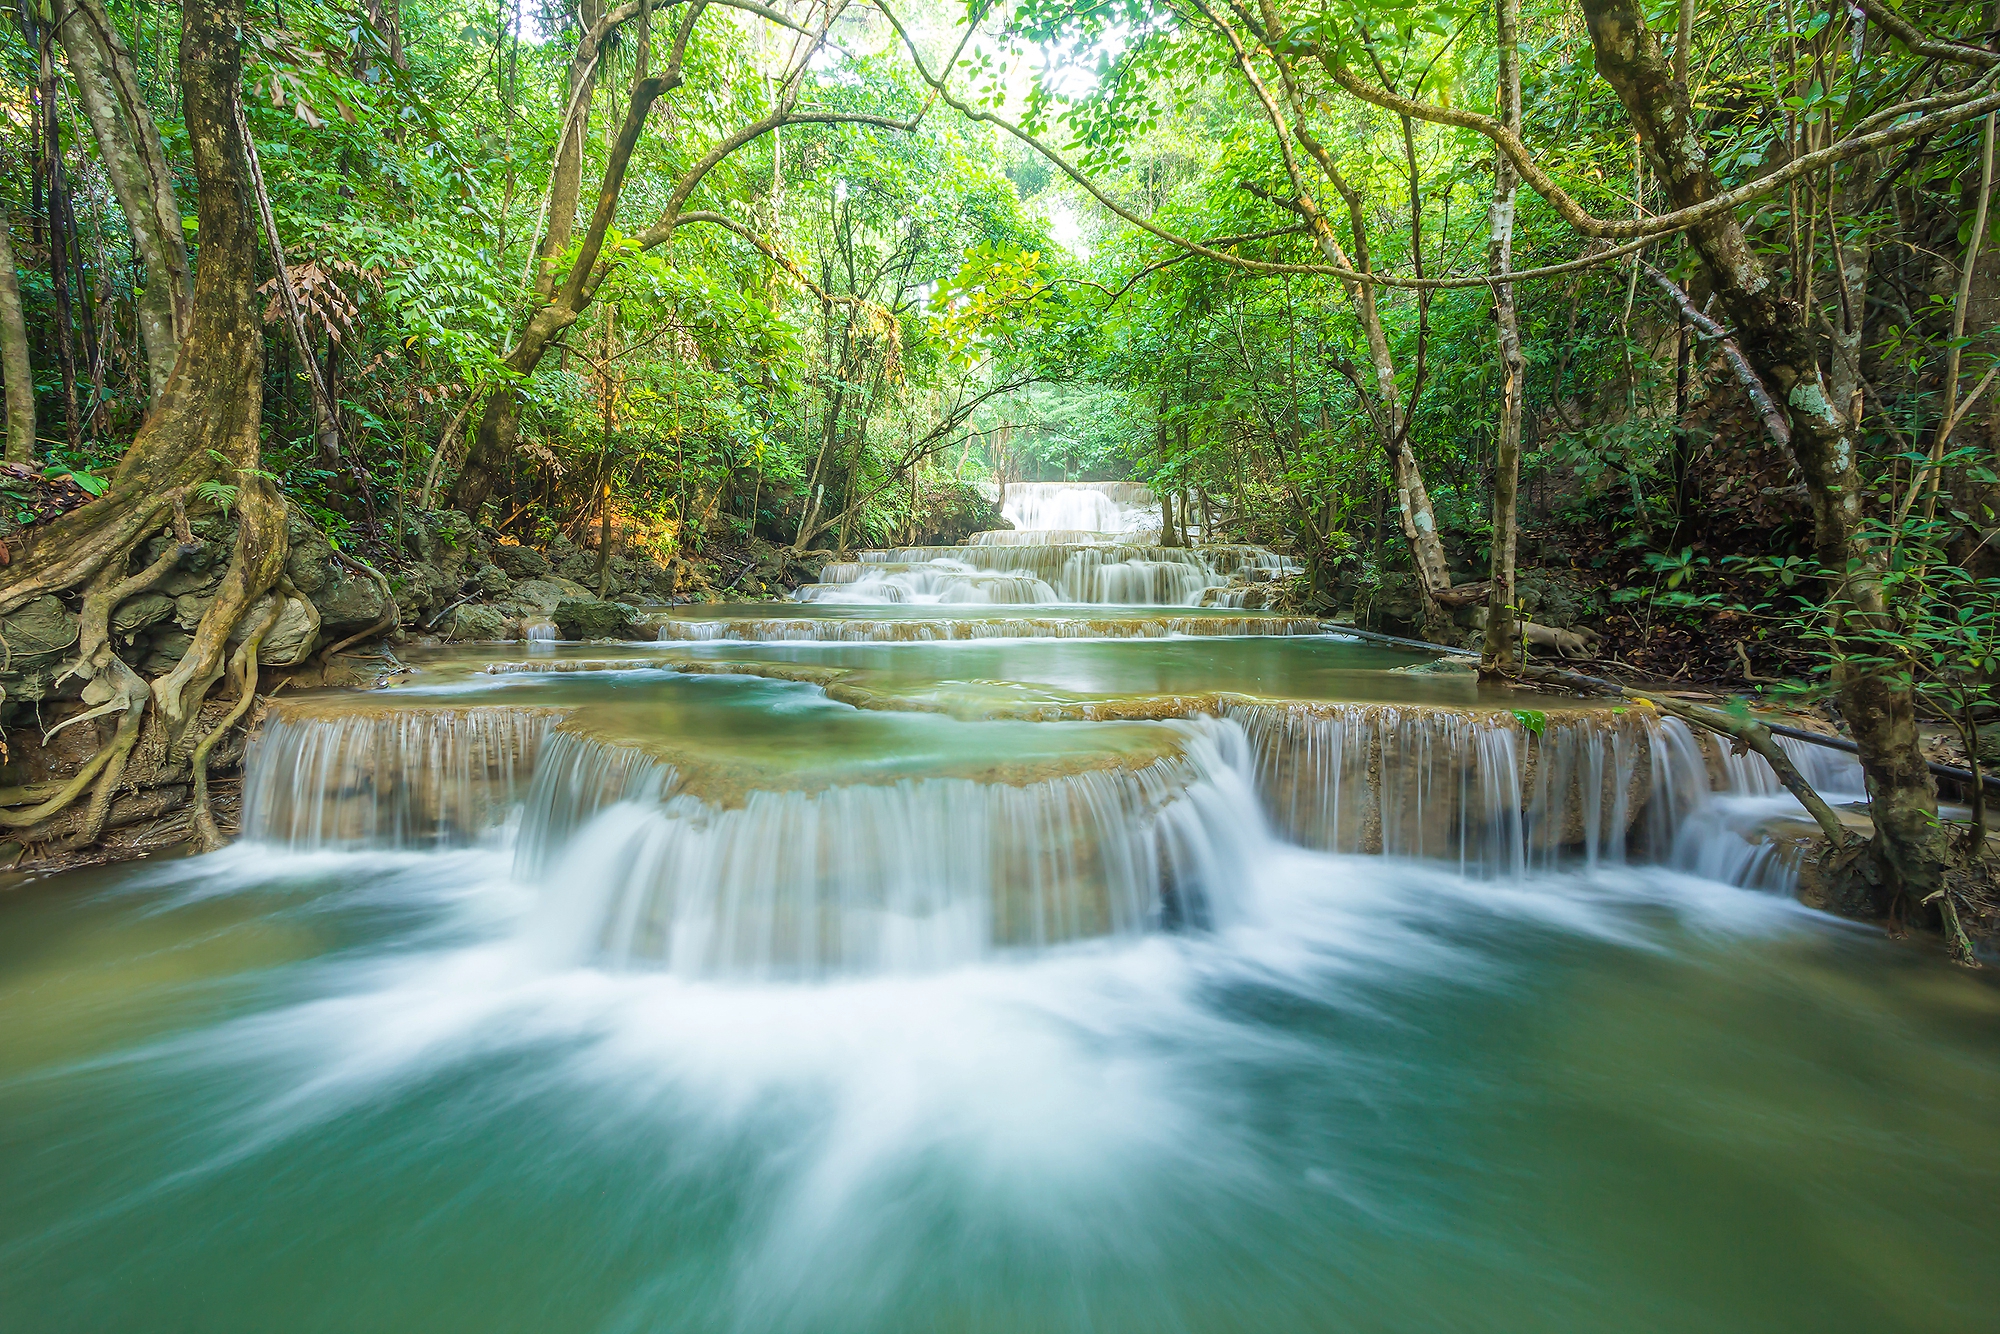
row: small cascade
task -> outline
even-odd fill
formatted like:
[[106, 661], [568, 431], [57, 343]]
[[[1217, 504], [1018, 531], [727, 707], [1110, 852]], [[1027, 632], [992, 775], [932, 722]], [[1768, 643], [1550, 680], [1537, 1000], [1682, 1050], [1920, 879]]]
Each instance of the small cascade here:
[[552, 620], [536, 620], [525, 623], [523, 627], [523, 639], [530, 641], [555, 641], [561, 638], [560, 630]]
[[[1639, 710], [1588, 709], [1548, 715], [1539, 735], [1529, 733], [1509, 711], [1294, 703], [1229, 705], [1223, 712], [1246, 728], [1260, 797], [1277, 833], [1314, 849], [1444, 859], [1467, 873], [1490, 877], [1544, 871], [1568, 862], [1650, 861], [1744, 887], [1789, 889], [1795, 877], [1788, 847], [1768, 837], [1772, 822], [1803, 814], [1761, 757], [1738, 754], [1680, 721]], [[1786, 739], [1783, 746], [1815, 789], [1835, 802], [1861, 798], [1859, 762], [1834, 750]]]
[[1691, 742], [1684, 757], [1660, 743], [1663, 732], [1686, 728], [1645, 713], [1592, 710], [1548, 715], [1540, 735], [1529, 734], [1509, 711], [1418, 709], [1381, 705], [1258, 704], [1230, 706], [1226, 712], [1246, 728], [1265, 809], [1279, 832], [1309, 848], [1443, 859], [1474, 875], [1518, 875], [1576, 857], [1587, 863], [1627, 860], [1642, 811], [1661, 824], [1644, 830], [1653, 848], [1671, 848], [1676, 824], [1708, 792], [1704, 755]]
[[1015, 617], [892, 619], [839, 619], [824, 617], [761, 618], [721, 620], [662, 619], [657, 628], [661, 642], [860, 642], [917, 643], [1023, 638], [1106, 639], [1155, 639], [1173, 636], [1284, 636], [1320, 634], [1321, 625], [1317, 619], [1279, 616], [1188, 616], [1164, 615], [1140, 617]]
[[1127, 544], [1023, 543], [942, 547], [910, 547], [860, 552], [858, 561], [829, 563], [821, 572], [821, 583], [799, 587], [796, 600], [825, 603], [979, 603], [1008, 605], [1046, 603], [1145, 606], [1197, 606], [1205, 590], [1229, 583], [1196, 549]]
[[1262, 829], [1245, 780], [1240, 731], [1212, 722], [1177, 724], [1187, 741], [1181, 755], [1132, 768], [1112, 766], [1019, 785], [936, 778], [797, 791], [751, 790], [736, 807], [719, 807], [683, 790], [673, 768], [628, 749], [560, 733], [548, 744], [526, 804], [516, 874], [550, 887], [533, 930], [539, 946], [570, 959], [662, 968], [687, 975], [766, 979], [929, 970], [1009, 951], [1211, 921], [1219, 894]]
[[244, 838], [301, 850], [336, 848], [418, 848], [467, 845], [501, 822], [533, 770], [540, 744], [557, 714], [551, 710], [485, 706], [468, 709], [406, 708], [325, 716], [283, 713], [265, 723], [246, 753], [243, 816]]
[[1000, 511], [1017, 530], [1057, 533], [1064, 531], [1116, 536], [1152, 532], [1156, 537], [1162, 525], [1160, 505], [1150, 488], [1141, 483], [1119, 482], [1015, 482], [1006, 487]]
[[[1796, 846], [1771, 837], [1773, 826], [1791, 819], [1806, 821], [1805, 813], [1761, 755], [1733, 753], [1729, 748], [1694, 738], [1683, 725], [1671, 719], [1662, 727], [1677, 730], [1675, 745], [1683, 751], [1699, 750], [1706, 787], [1700, 800], [1693, 802], [1663, 839], [1655, 835], [1653, 846], [1665, 849], [1669, 864], [1705, 877], [1736, 885], [1790, 891], [1797, 881]], [[1858, 757], [1793, 738], [1777, 737], [1777, 743], [1810, 786], [1835, 806], [1868, 799]]]

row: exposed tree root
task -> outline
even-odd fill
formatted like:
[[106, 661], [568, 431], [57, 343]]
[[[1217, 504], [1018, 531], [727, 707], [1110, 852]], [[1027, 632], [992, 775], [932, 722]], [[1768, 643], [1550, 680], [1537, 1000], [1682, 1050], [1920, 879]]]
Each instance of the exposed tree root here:
[[224, 670], [224, 650], [239, 621], [277, 582], [288, 552], [285, 505], [274, 485], [264, 477], [244, 473], [235, 501], [239, 524], [236, 543], [217, 598], [202, 617], [188, 651], [174, 669], [153, 683], [152, 694], [166, 729], [170, 748], [180, 749], [200, 702]]
[[[100, 669], [116, 677], [123, 711], [115, 737], [42, 803], [24, 810], [0, 810], [0, 828], [30, 828], [61, 812], [96, 782], [99, 790], [93, 794], [93, 812], [101, 803], [108, 807], [111, 789], [122, 774], [125, 760], [137, 738], [148, 695], [144, 681], [115, 655], [106, 652], [101, 655], [105, 660]], [[18, 791], [30, 793], [47, 785], [31, 785]], [[108, 773], [110, 784], [101, 782]]]
[[[109, 618], [122, 601], [162, 584], [189, 551], [186, 544], [177, 542], [139, 573], [117, 578], [137, 544], [176, 515], [172, 500], [156, 507], [154, 526], [125, 533], [120, 550], [103, 552], [91, 572], [81, 615], [78, 658], [69, 670], [90, 679], [83, 699], [98, 707], [69, 721], [115, 711], [122, 712], [116, 735], [73, 776], [36, 805], [25, 809], [0, 809], [0, 828], [28, 828], [57, 816], [89, 789], [91, 805], [69, 845], [86, 846], [100, 835], [150, 699], [160, 714], [171, 750], [180, 745], [205, 696], [221, 672], [222, 651], [249, 609], [278, 583], [287, 552], [284, 504], [275, 487], [265, 478], [245, 474], [237, 493], [238, 532], [230, 564], [217, 599], [204, 613], [187, 654], [172, 672], [148, 685], [109, 645]], [[279, 595], [254, 636], [258, 644], [285, 608], [287, 598]], [[204, 738], [203, 762], [225, 730], [227, 725]], [[30, 785], [21, 795], [46, 791], [48, 785]]]
[[246, 638], [231, 659], [230, 670], [239, 683], [239, 695], [235, 706], [196, 746], [190, 758], [193, 787], [192, 827], [197, 845], [204, 852], [217, 850], [226, 843], [212, 816], [208, 793], [208, 758], [217, 742], [245, 715], [254, 699], [258, 675], [258, 654], [264, 638], [277, 623], [289, 598], [282, 595], [273, 599], [269, 610]]

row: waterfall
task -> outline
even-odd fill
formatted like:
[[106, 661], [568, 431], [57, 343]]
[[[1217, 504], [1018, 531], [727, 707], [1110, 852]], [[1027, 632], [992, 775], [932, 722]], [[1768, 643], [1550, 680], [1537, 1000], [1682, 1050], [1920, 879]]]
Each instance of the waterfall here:
[[1135, 768], [1110, 767], [1019, 785], [941, 778], [831, 787], [816, 791], [753, 790], [736, 807], [721, 807], [681, 789], [676, 771], [635, 751], [561, 733], [550, 740], [527, 801], [517, 860], [518, 877], [547, 887], [533, 930], [538, 947], [574, 959], [666, 969], [691, 976], [810, 978], [850, 972], [919, 972], [1015, 950], [1213, 921], [1221, 893], [1262, 829], [1246, 784], [1240, 731], [1208, 721], [1175, 725], [1186, 740], [1181, 755]]
[[557, 715], [555, 710], [487, 707], [466, 709], [403, 708], [326, 716], [281, 714], [268, 720], [250, 745], [245, 760], [243, 832], [246, 839], [296, 848], [415, 848], [466, 845], [501, 822], [532, 770], [542, 740]]
[[1226, 617], [1160, 615], [1141, 617], [1012, 617], [896, 619], [836, 619], [820, 617], [746, 618], [723, 621], [661, 620], [658, 629], [661, 642], [938, 642], [1010, 638], [1123, 639], [1179, 636], [1310, 635], [1321, 633], [1317, 619], [1271, 615]]
[[[1245, 868], [1266, 855], [1267, 830], [1308, 849], [1434, 859], [1480, 879], [1518, 877], [1571, 865], [1650, 860], [1746, 886], [1788, 887], [1794, 874], [1789, 845], [1766, 836], [1771, 821], [1798, 811], [1765, 765], [1641, 708], [1552, 711], [1532, 734], [1510, 710], [1325, 703], [1222, 702], [1220, 715], [1139, 725], [1170, 729], [1172, 750], [1051, 777], [1002, 782], [942, 776], [790, 787], [781, 772], [708, 792], [646, 750], [573, 731], [562, 708], [403, 707], [330, 715], [299, 708], [270, 719], [247, 755], [244, 813], [246, 839], [298, 849], [461, 847], [504, 827], [518, 802], [515, 875], [541, 894], [533, 943], [564, 958], [709, 976], [811, 978], [846, 972], [919, 970], [1083, 939], [1226, 921]], [[1853, 784], [1854, 766], [1801, 749], [1824, 788]]]
[[1039, 531], [1066, 530], [1100, 534], [1130, 534], [1161, 529], [1161, 507], [1149, 487], [1133, 482], [1016, 482], [1007, 487], [1001, 512], [1017, 530]]
[[1584, 863], [1654, 860], [1742, 884], [1760, 884], [1784, 873], [1758, 829], [1772, 817], [1797, 808], [1760, 759], [1734, 757], [1677, 721], [1646, 712], [1600, 709], [1548, 714], [1540, 735], [1530, 734], [1510, 711], [1414, 708], [1380, 705], [1257, 704], [1228, 706], [1224, 713], [1245, 727], [1264, 809], [1280, 833], [1310, 848], [1444, 859], [1470, 874], [1493, 877], [1545, 870], [1571, 858]]
[[1198, 604], [1205, 590], [1229, 583], [1229, 577], [1217, 572], [1198, 549], [1117, 543], [1095, 544], [1026, 542], [1011, 544], [895, 548], [860, 552], [858, 561], [829, 563], [822, 571], [819, 584], [799, 587], [794, 597], [807, 602], [882, 603], [936, 602], [1005, 604], [1062, 603], [1145, 606], [1189, 606]]

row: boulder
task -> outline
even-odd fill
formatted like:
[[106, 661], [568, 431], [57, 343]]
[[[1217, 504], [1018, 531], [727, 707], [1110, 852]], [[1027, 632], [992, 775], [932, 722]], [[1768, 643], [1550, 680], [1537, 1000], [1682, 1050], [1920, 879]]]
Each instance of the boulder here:
[[116, 636], [128, 638], [173, 615], [176, 608], [175, 599], [162, 593], [148, 592], [127, 599], [119, 604], [110, 617], [109, 627]]
[[323, 634], [330, 639], [340, 639], [367, 629], [378, 622], [386, 611], [380, 587], [371, 576], [338, 565], [329, 570], [327, 580], [310, 598], [321, 615]]
[[630, 638], [633, 622], [633, 609], [625, 604], [599, 600], [571, 600], [559, 603], [553, 610], [552, 616], [563, 637], [570, 640], [621, 639]]
[[[257, 660], [263, 666], [294, 666], [305, 660], [316, 646], [321, 619], [313, 605], [303, 598], [287, 598], [275, 624], [267, 631], [258, 648]], [[268, 594], [250, 608], [237, 624], [229, 639], [231, 645], [240, 645], [269, 612], [272, 595]]]
[[[197, 539], [192, 549], [183, 552], [177, 564], [158, 585], [156, 590], [170, 598], [209, 589], [218, 583], [228, 564], [231, 546], [222, 542]], [[149, 567], [168, 547], [177, 544], [172, 534], [159, 534], [140, 545], [133, 561], [134, 569]], [[233, 544], [233, 531], [228, 540]]]
[[506, 594], [509, 590], [510, 584], [509, 575], [500, 567], [491, 563], [478, 568], [472, 580], [481, 593], [489, 597], [494, 597]]
[[498, 640], [506, 637], [506, 617], [498, 607], [479, 604], [463, 604], [454, 608], [441, 619], [438, 629], [444, 639], [454, 641]]
[[183, 594], [175, 599], [175, 623], [190, 633], [196, 630], [202, 617], [218, 597], [214, 590]]
[[301, 593], [309, 597], [320, 590], [328, 580], [333, 562], [331, 547], [325, 535], [317, 525], [300, 513], [293, 511], [287, 521], [287, 535], [289, 550], [285, 567], [286, 573], [294, 587]]
[[494, 548], [492, 554], [493, 563], [511, 579], [518, 580], [539, 578], [552, 572], [550, 562], [541, 552], [530, 547], [515, 545], [499, 545]]
[[532, 609], [537, 618], [548, 618], [558, 604], [565, 601], [594, 601], [596, 596], [591, 591], [560, 576], [520, 581], [512, 586], [510, 599]]
[[192, 636], [178, 629], [157, 626], [146, 633], [147, 654], [137, 665], [142, 674], [153, 678], [167, 673], [184, 657], [192, 643]]
[[9, 670], [26, 674], [57, 662], [80, 638], [80, 622], [55, 595], [44, 595], [28, 602], [0, 620], [0, 634], [4, 634], [9, 653]]

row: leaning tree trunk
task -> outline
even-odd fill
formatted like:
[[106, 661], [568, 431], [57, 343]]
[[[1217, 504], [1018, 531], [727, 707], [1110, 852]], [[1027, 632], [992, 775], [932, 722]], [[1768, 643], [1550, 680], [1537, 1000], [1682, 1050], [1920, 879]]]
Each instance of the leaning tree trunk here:
[[190, 318], [190, 264], [171, 170], [154, 120], [140, 90], [131, 56], [100, 0], [76, 0], [60, 33], [79, 99], [90, 122], [106, 174], [130, 228], [135, 253], [145, 269], [145, 284], [135, 300], [136, 318], [147, 361], [151, 393], [157, 397], [169, 376]]
[[[1806, 311], [1773, 280], [1732, 214], [1690, 230], [1691, 240], [1711, 275], [1721, 314], [1754, 369], [1788, 412], [1792, 443], [1813, 506], [1815, 548], [1823, 566], [1846, 575], [1830, 592], [1837, 645], [1847, 635], [1862, 654], [1861, 635], [1892, 629], [1879, 554], [1865, 531], [1855, 433], [1845, 406], [1833, 404], [1820, 369]], [[1873, 848], [1891, 886], [1921, 900], [1940, 884], [1947, 843], [1937, 816], [1936, 791], [1920, 749], [1913, 694], [1909, 685], [1843, 657], [1834, 670], [1838, 706], [1860, 750], [1876, 832]], [[1640, 136], [1676, 209], [1688, 207], [1720, 193], [1683, 83], [1677, 83], [1635, 0], [1581, 0], [1599, 73], [1614, 88]]]
[[[8, 569], [0, 593], [0, 615], [44, 594], [87, 591], [75, 673], [113, 682], [113, 694], [130, 696], [136, 675], [113, 655], [103, 624], [118, 600], [150, 587], [170, 571], [176, 548], [142, 573], [127, 574], [136, 546], [164, 529], [190, 541], [181, 513], [207, 503], [203, 483], [234, 485], [237, 538], [219, 594], [196, 628], [192, 646], [176, 668], [149, 688], [170, 744], [183, 753], [195, 744], [188, 734], [202, 698], [221, 672], [224, 646], [243, 616], [277, 581], [286, 552], [283, 500], [258, 471], [262, 337], [255, 305], [256, 222], [249, 199], [245, 155], [240, 128], [241, 34], [246, 24], [244, 0], [187, 0], [183, 7], [180, 59], [184, 115], [198, 188], [197, 207], [202, 244], [185, 349], [104, 495], [42, 529]], [[122, 757], [102, 769], [114, 782]], [[131, 747], [123, 727], [113, 746]], [[98, 791], [93, 807], [108, 801], [109, 790]]]
[[5, 460], [9, 462], [28, 462], [34, 458], [36, 411], [28, 335], [26, 329], [18, 274], [6, 210], [0, 207], [0, 373], [5, 379], [6, 424]]

